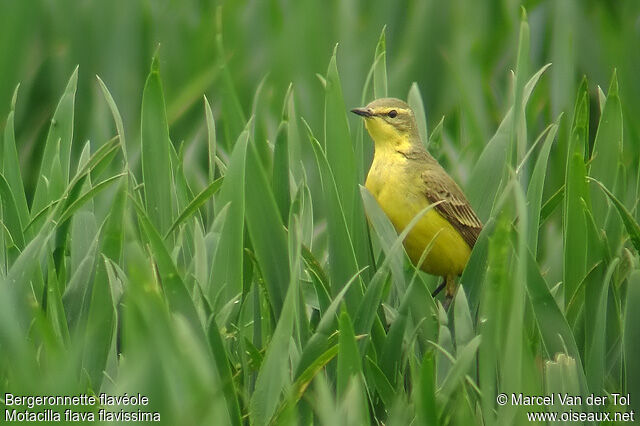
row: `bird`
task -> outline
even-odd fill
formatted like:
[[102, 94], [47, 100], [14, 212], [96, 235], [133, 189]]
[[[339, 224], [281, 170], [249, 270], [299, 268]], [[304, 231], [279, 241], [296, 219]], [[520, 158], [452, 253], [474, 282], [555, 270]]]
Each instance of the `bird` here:
[[[443, 277], [442, 283], [433, 292], [433, 298], [445, 287], [446, 302], [452, 301], [456, 288], [456, 278], [463, 272], [483, 225], [461, 189], [454, 180], [427, 150], [422, 142], [418, 131], [414, 113], [406, 102], [395, 98], [379, 98], [364, 107], [352, 109], [351, 112], [363, 117], [365, 126], [374, 143], [374, 157], [364, 185], [378, 202], [398, 233], [402, 232], [414, 217], [430, 205], [435, 205], [425, 213], [408, 233], [403, 242], [406, 251], [413, 264], [429, 274]], [[420, 261], [426, 249], [429, 249], [420, 265]]]

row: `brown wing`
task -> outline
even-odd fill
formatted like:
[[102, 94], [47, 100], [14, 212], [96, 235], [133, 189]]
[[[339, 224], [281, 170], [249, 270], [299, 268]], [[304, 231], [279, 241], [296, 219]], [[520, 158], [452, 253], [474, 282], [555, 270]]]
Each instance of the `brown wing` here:
[[482, 223], [475, 213], [462, 191], [452, 178], [445, 173], [444, 169], [438, 170], [431, 170], [423, 172], [421, 176], [425, 185], [425, 194], [428, 200], [432, 203], [442, 201], [434, 208], [456, 229], [471, 248], [475, 245], [476, 240], [482, 229]]

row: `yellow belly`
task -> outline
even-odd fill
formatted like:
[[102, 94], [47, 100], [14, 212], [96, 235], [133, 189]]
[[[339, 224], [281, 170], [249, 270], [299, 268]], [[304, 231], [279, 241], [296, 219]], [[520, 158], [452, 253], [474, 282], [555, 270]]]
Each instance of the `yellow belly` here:
[[[426, 213], [410, 231], [404, 241], [404, 245], [408, 255], [414, 264], [418, 264], [425, 250], [432, 244], [420, 268], [430, 274], [442, 276], [454, 276], [462, 273], [470, 255], [470, 248], [456, 229], [433, 208]], [[402, 232], [412, 219], [426, 207], [430, 204], [421, 189], [422, 182], [417, 175], [414, 180], [409, 176], [388, 173], [394, 167], [381, 167], [374, 162], [366, 182], [366, 187], [374, 196], [394, 226], [398, 233]]]

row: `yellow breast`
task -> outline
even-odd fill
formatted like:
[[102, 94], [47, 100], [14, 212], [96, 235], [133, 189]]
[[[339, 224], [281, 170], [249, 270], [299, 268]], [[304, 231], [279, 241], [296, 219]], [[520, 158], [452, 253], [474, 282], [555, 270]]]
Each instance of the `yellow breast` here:
[[[377, 151], [366, 181], [366, 187], [374, 196], [399, 234], [419, 212], [430, 204], [423, 192], [424, 184], [420, 176], [421, 170], [413, 170], [407, 166], [407, 159], [399, 153], [389, 150]], [[421, 269], [430, 274], [442, 276], [451, 276], [460, 275], [466, 265], [471, 251], [468, 245], [452, 225], [434, 208], [428, 211], [407, 235], [404, 242], [405, 249], [413, 263], [417, 264], [426, 248], [431, 244], [431, 248], [427, 254]]]

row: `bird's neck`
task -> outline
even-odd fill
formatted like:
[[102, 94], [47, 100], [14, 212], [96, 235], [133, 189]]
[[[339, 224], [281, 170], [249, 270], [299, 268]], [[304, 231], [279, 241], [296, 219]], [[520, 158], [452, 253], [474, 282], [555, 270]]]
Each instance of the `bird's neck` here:
[[375, 157], [382, 158], [388, 158], [391, 156], [400, 155], [407, 159], [418, 159], [430, 162], [437, 162], [425, 148], [418, 135], [387, 135], [377, 138], [372, 135], [374, 142]]
[[377, 152], [381, 152], [408, 151], [412, 149], [414, 145], [421, 145], [419, 141], [419, 136], [412, 135], [407, 133], [403, 134], [387, 131], [387, 129], [374, 126], [372, 126], [367, 128], [374, 142], [375, 150]]

